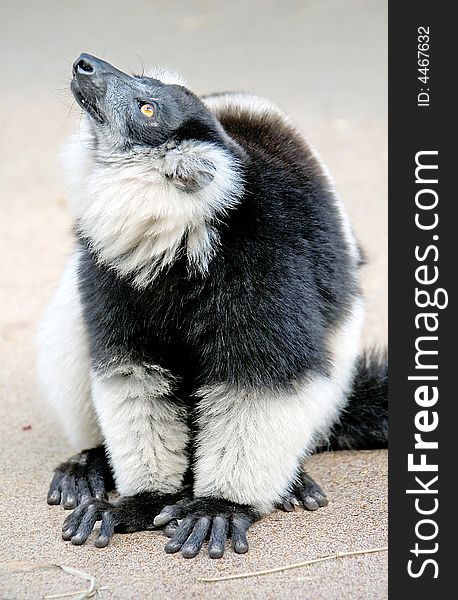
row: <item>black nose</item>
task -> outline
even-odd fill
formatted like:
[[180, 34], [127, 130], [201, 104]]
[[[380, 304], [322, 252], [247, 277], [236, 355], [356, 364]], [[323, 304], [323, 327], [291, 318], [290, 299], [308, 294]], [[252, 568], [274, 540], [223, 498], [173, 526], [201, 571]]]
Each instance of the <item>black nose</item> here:
[[78, 73], [83, 74], [90, 74], [94, 73], [95, 69], [92, 63], [86, 59], [80, 58], [73, 64], [73, 72], [74, 74]]
[[79, 57], [73, 64], [73, 75], [90, 76], [95, 74], [99, 74], [107, 69], [103, 69], [109, 64], [89, 54], [82, 53]]
[[78, 78], [85, 79], [91, 78], [92, 79], [96, 79], [108, 75], [115, 75], [118, 77], [127, 77], [127, 75], [114, 67], [109, 63], [94, 56], [83, 52], [73, 64], [73, 75]]

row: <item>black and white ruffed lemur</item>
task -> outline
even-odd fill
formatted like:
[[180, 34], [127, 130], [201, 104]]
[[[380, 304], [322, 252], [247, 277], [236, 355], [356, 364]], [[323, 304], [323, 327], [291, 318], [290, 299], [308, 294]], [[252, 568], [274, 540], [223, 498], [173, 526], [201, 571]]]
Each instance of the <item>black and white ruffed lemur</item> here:
[[[207, 538], [210, 557], [221, 557], [228, 538], [235, 552], [247, 552], [247, 530], [253, 522], [278, 506], [290, 511], [298, 502], [311, 511], [328, 503], [323, 491], [303, 470], [303, 459], [317, 449], [385, 447], [387, 442], [387, 360], [359, 353], [359, 338], [365, 312], [357, 277], [362, 258], [345, 211], [319, 158], [284, 114], [267, 100], [248, 94], [224, 93], [198, 98], [174, 72], [158, 69], [149, 76], [130, 76], [85, 53], [73, 65], [72, 93], [84, 112], [81, 129], [64, 154], [77, 242], [58, 288], [42, 320], [39, 337], [39, 374], [49, 400], [59, 414], [70, 443], [83, 451], [57, 467], [48, 495], [48, 503], [75, 509], [63, 524], [63, 538], [79, 545], [85, 542], [99, 519], [102, 523], [94, 545], [105, 547], [115, 533], [163, 527], [170, 538], [165, 550], [195, 557]], [[121, 498], [110, 504], [106, 493], [115, 488]]]

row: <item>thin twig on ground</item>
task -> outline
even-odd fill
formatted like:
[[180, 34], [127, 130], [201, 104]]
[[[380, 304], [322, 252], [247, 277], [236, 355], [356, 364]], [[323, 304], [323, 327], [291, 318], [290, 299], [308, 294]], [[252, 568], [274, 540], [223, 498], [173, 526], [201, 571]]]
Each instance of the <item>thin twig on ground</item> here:
[[11, 568], [16, 571], [29, 571], [43, 569], [59, 569], [69, 574], [85, 580], [89, 582], [89, 587], [85, 590], [79, 590], [71, 592], [48, 595], [44, 597], [47, 600], [69, 597], [76, 597], [75, 600], [85, 600], [93, 597], [96, 595], [100, 595], [100, 591], [110, 589], [107, 587], [100, 587], [96, 585], [96, 580], [95, 576], [89, 574], [69, 566], [55, 563], [36, 563], [14, 562], [9, 563], [5, 562], [0, 562], [0, 566], [5, 566]]
[[198, 578], [197, 581], [202, 582], [216, 582], [240, 579], [245, 578], [265, 575], [303, 567], [322, 562], [333, 560], [339, 558], [387, 551], [389, 547], [381, 547], [379, 548], [373, 548], [365, 550], [352, 551], [348, 552], [343, 552], [319, 558], [269, 569], [243, 573], [211, 578]]

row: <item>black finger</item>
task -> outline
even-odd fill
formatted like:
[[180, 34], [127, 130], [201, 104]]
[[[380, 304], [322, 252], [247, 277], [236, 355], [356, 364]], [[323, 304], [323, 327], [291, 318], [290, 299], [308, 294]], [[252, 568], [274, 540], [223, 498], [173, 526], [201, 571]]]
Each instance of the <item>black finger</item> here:
[[76, 481], [76, 489], [78, 501], [79, 504], [86, 502], [92, 498], [92, 495], [87, 482], [85, 478], [81, 478]]
[[284, 499], [281, 506], [282, 506], [283, 509], [288, 512], [293, 512], [295, 509], [295, 504], [293, 503], [291, 499]]
[[47, 496], [47, 500], [48, 504], [53, 505], [58, 505], [61, 499], [60, 484], [64, 476], [64, 474], [60, 471], [56, 471], [51, 482], [48, 492]]
[[188, 538], [193, 528], [196, 519], [192, 516], [188, 516], [181, 522], [170, 540], [165, 547], [165, 551], [168, 553], [173, 553], [179, 551], [184, 543]]
[[94, 543], [95, 546], [99, 548], [106, 547], [112, 538], [114, 534], [116, 521], [114, 516], [111, 511], [106, 511], [103, 513], [101, 526], [99, 534]]
[[65, 520], [62, 527], [62, 536], [64, 540], [70, 540], [72, 536], [76, 533], [82, 518], [86, 511], [87, 505], [81, 505], [75, 509]]
[[308, 491], [302, 492], [301, 490], [301, 496], [304, 507], [308, 510], [313, 511], [318, 510], [319, 506], [318, 502], [311, 496], [310, 496]]
[[94, 498], [98, 500], [106, 500], [108, 496], [107, 496], [105, 483], [103, 478], [99, 474], [89, 472], [88, 478], [90, 489]]
[[220, 516], [216, 516], [213, 520], [209, 543], [208, 549], [208, 553], [211, 558], [220, 558], [223, 556], [225, 548], [225, 544], [227, 537], [229, 523], [227, 518]]
[[242, 517], [234, 516], [232, 522], [231, 534], [232, 538], [232, 543], [234, 551], [241, 554], [246, 553], [248, 550], [247, 532], [249, 527], [250, 527], [251, 523], [248, 519]]
[[154, 526], [162, 526], [164, 525], [173, 519], [178, 519], [183, 516], [184, 508], [177, 505], [169, 505], [164, 507], [160, 513], [154, 518]]
[[200, 517], [197, 521], [190, 536], [189, 537], [182, 547], [182, 555], [186, 558], [193, 558], [200, 552], [210, 527], [211, 521], [210, 517]]
[[314, 499], [319, 507], [325, 507], [328, 503], [327, 497], [319, 485], [312, 479], [308, 476], [304, 474], [302, 477], [303, 482], [303, 486], [302, 497], [310, 497]]
[[318, 493], [314, 495], [315, 500], [316, 500], [320, 507], [324, 507], [328, 505], [329, 502], [327, 498], [324, 494], [322, 494]]
[[65, 475], [61, 483], [61, 503], [65, 509], [72, 509], [76, 507], [78, 503], [77, 500], [74, 478], [68, 475]]
[[178, 527], [178, 523], [175, 519], [171, 521], [165, 526], [165, 527], [163, 531], [166, 536], [170, 538], [172, 537]]
[[81, 520], [78, 528], [75, 534], [71, 538], [71, 543], [75, 545], [81, 545], [86, 541], [93, 529], [95, 524], [99, 517], [97, 507], [95, 504], [89, 504], [86, 509], [85, 513]]

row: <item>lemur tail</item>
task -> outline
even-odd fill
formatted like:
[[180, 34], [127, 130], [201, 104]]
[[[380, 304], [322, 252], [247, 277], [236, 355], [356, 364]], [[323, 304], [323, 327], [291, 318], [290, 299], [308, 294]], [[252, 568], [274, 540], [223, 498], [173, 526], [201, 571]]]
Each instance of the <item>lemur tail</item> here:
[[365, 449], [386, 448], [388, 444], [388, 361], [387, 352], [367, 351], [359, 358], [356, 373], [348, 402], [340, 417], [340, 421], [334, 427], [327, 444], [320, 449]]

